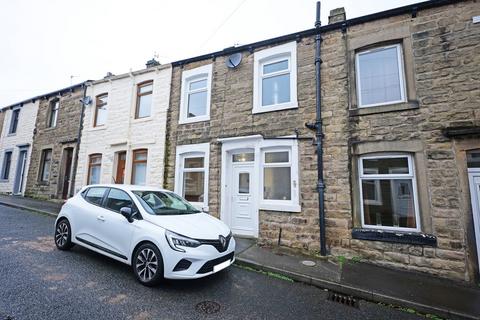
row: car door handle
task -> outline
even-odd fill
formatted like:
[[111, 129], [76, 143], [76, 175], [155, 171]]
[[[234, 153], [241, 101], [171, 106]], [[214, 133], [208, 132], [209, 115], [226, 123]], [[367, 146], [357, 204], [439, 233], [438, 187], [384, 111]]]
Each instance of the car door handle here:
[[105, 220], [104, 216], [100, 215], [98, 217], [97, 215], [97, 220], [104, 221], [105, 221]]

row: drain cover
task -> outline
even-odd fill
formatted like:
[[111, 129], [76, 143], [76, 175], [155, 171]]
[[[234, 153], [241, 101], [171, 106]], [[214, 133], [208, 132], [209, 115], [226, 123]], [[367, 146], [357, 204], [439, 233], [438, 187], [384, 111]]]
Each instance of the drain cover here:
[[206, 314], [212, 314], [216, 313], [220, 311], [220, 304], [217, 303], [212, 301], [205, 301], [198, 303], [195, 307], [195, 309], [199, 312]]
[[358, 308], [358, 299], [351, 296], [346, 295], [339, 293], [330, 291], [328, 295], [327, 300], [346, 305], [347, 306]]
[[313, 261], [308, 260], [304, 260], [303, 262], [302, 260], [302, 264], [306, 266], [312, 267], [316, 265], [317, 264]]

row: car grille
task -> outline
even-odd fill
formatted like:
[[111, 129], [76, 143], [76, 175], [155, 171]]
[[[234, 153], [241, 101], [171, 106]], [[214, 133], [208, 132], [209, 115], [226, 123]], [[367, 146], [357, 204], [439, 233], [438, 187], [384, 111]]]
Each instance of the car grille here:
[[230, 254], [223, 256], [219, 258], [208, 261], [201, 267], [197, 273], [199, 274], [203, 274], [214, 271], [213, 270], [213, 267], [221, 263], [229, 260], [232, 261], [234, 256], [234, 252], [231, 252]]
[[219, 240], [202, 240], [198, 239], [199, 242], [203, 245], [211, 245], [216, 248], [219, 253], [224, 252], [228, 249], [230, 241], [232, 237], [232, 236], [230, 233], [226, 238], [225, 236], [226, 242], [224, 248]]

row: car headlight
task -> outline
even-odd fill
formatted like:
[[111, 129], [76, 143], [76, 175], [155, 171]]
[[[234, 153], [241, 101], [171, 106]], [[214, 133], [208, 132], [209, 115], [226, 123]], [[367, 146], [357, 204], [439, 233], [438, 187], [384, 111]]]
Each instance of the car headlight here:
[[185, 251], [182, 247], [187, 247], [194, 248], [200, 246], [200, 242], [194, 239], [186, 237], [168, 230], [166, 230], [165, 234], [167, 241], [169, 245], [173, 250], [181, 252], [185, 252]]

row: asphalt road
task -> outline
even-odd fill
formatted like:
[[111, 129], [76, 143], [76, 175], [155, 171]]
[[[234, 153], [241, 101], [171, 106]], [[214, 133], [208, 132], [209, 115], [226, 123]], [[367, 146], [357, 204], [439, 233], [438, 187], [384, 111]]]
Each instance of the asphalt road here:
[[[54, 218], [21, 210], [0, 206], [0, 319], [145, 319], [352, 319], [418, 319], [415, 315], [360, 300], [359, 309], [328, 301], [326, 292], [317, 288], [299, 283], [292, 283], [233, 266], [213, 276], [193, 281], [168, 281], [155, 288], [148, 288], [137, 283], [128, 266], [77, 246], [67, 253], [56, 249], [52, 238]], [[213, 314], [206, 314], [196, 309], [196, 305], [204, 300], [219, 303], [220, 310]]]

